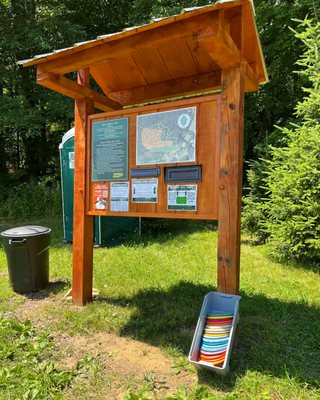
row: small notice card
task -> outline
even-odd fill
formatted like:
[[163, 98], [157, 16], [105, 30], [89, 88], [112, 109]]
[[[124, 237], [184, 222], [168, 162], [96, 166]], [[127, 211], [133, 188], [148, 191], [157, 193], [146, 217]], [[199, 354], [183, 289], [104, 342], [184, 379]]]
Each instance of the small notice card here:
[[172, 186], [168, 186], [168, 210], [173, 210], [196, 211], [197, 207], [197, 185], [174, 185]]
[[135, 203], [157, 203], [158, 180], [159, 179], [133, 179], [132, 182], [132, 202]]
[[106, 184], [94, 184], [93, 187], [93, 200], [94, 208], [97, 210], [104, 210], [107, 208], [108, 196], [108, 188]]
[[111, 182], [110, 206], [110, 211], [117, 212], [128, 212], [129, 210], [129, 182]]

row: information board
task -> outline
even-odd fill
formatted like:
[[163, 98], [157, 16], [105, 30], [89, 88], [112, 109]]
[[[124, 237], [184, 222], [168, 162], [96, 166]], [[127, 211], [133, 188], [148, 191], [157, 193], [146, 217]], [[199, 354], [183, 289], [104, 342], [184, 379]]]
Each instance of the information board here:
[[181, 162], [195, 162], [196, 134], [196, 107], [187, 107], [168, 111], [139, 115], [137, 118], [137, 127], [136, 150], [137, 165], [159, 164], [163, 164]]
[[128, 117], [123, 118], [113, 119], [95, 122], [92, 125], [92, 181], [95, 182], [103, 181], [128, 180]]
[[88, 215], [112, 216], [116, 217], [187, 218], [213, 220], [218, 217], [218, 196], [220, 133], [220, 109], [221, 99], [219, 94], [216, 94], [158, 104], [124, 109], [89, 116], [90, 130], [92, 145], [87, 156], [89, 178], [87, 210]]

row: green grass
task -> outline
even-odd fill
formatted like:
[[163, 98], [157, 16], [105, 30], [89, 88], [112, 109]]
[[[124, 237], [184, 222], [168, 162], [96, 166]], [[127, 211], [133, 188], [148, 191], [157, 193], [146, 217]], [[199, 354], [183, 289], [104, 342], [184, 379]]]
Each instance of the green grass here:
[[50, 399], [57, 400], [62, 398], [62, 392], [71, 382], [76, 375], [76, 370], [64, 370], [57, 367], [50, 359], [53, 348], [53, 344], [48, 333], [39, 331], [32, 326], [29, 321], [21, 323], [0, 316], [0, 400], [21, 399], [25, 400], [38, 399]]
[[[189, 370], [190, 366], [185, 362], [204, 295], [215, 288], [217, 234], [212, 225], [196, 222], [175, 221], [171, 223], [158, 224], [153, 230], [150, 224], [144, 223], [142, 238], [136, 237], [117, 247], [94, 249], [94, 287], [99, 290], [99, 296], [82, 310], [66, 302], [49, 303], [45, 310], [48, 316], [48, 330], [86, 336], [94, 332], [111, 332], [157, 346], [172, 359], [172, 364], [177, 373]], [[182, 388], [169, 398], [178, 399], [320, 399], [320, 281], [319, 270], [316, 266], [281, 264], [267, 258], [265, 246], [253, 246], [245, 240], [241, 249], [241, 293], [239, 334], [231, 363], [231, 374], [224, 378], [205, 372], [198, 372], [198, 386], [191, 390]], [[36, 221], [53, 229], [50, 253], [50, 276], [57, 283], [50, 286], [49, 296], [57, 296], [61, 298], [70, 286], [71, 276], [71, 245], [62, 245], [61, 223], [55, 219]], [[19, 308], [25, 297], [14, 294], [9, 287], [4, 253], [0, 250], [0, 311]], [[153, 398], [154, 393], [150, 379], [142, 390], [132, 390], [128, 392], [127, 399]], [[75, 398], [86, 398], [86, 391], [75, 392]], [[95, 384], [103, 385], [97, 373]], [[101, 399], [98, 394], [91, 399]], [[86, 390], [92, 392], [87, 383]]]

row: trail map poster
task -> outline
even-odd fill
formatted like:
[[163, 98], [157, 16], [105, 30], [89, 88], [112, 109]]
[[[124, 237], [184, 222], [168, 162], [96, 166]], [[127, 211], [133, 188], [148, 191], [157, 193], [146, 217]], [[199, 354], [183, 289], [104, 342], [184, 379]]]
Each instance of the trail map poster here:
[[103, 181], [128, 180], [128, 118], [119, 118], [115, 119], [95, 122], [92, 125], [92, 181], [96, 182]]
[[137, 116], [136, 165], [160, 164], [183, 162], [195, 162], [196, 130], [196, 107], [184, 108], [161, 112], [141, 115]]

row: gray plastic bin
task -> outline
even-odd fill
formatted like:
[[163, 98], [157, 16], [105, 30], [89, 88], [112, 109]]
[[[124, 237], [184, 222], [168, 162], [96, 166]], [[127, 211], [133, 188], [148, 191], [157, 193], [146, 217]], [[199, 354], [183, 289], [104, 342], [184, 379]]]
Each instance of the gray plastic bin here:
[[[222, 375], [226, 375], [230, 372], [229, 363], [237, 325], [239, 320], [239, 303], [242, 296], [233, 295], [217, 292], [209, 292], [205, 297], [201, 309], [193, 339], [188, 358], [190, 362], [198, 368], [204, 368], [215, 372]], [[200, 351], [204, 329], [206, 324], [206, 319], [207, 315], [215, 311], [221, 311], [233, 313], [234, 316], [229, 338], [224, 364], [220, 367], [204, 361], [198, 361], [199, 359]]]
[[10, 283], [14, 291], [21, 294], [38, 291], [45, 288], [49, 282], [49, 254], [50, 238], [51, 229], [44, 227], [31, 225], [9, 229], [1, 233], [4, 247], [6, 253], [8, 266]]

